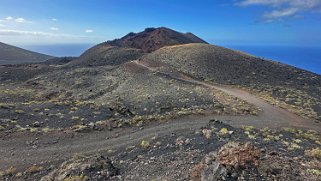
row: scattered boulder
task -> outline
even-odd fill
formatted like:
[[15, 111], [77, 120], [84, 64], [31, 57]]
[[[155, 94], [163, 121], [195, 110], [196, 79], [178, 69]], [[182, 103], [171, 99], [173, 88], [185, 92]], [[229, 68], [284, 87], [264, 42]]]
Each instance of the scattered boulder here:
[[225, 145], [217, 152], [211, 152], [205, 156], [202, 162], [194, 167], [190, 175], [190, 179], [196, 181], [200, 180], [203, 181], [224, 180], [228, 177], [238, 177], [238, 173], [242, 172], [242, 170], [252, 166], [257, 166], [259, 162], [260, 156], [260, 150], [251, 143], [246, 143], [230, 142]]
[[201, 181], [211, 181], [218, 180], [222, 178], [224, 179], [226, 177], [227, 173], [227, 169], [222, 165], [218, 162], [216, 161], [209, 165], [202, 171], [201, 176]]
[[190, 180], [193, 181], [197, 181], [201, 180], [201, 173], [207, 165], [202, 163], [200, 163], [193, 167], [190, 173]]
[[107, 157], [99, 155], [89, 157], [83, 156], [76, 157], [63, 163], [56, 169], [51, 172], [47, 175], [41, 178], [41, 181], [48, 181], [73, 180], [105, 180], [115, 176], [119, 175], [119, 169], [114, 166], [111, 160]]
[[220, 149], [217, 154], [217, 161], [221, 164], [225, 166], [230, 167], [237, 169], [241, 166], [242, 168], [254, 165], [258, 165], [260, 157], [260, 150], [251, 143], [248, 142], [244, 144], [236, 142], [229, 142]]

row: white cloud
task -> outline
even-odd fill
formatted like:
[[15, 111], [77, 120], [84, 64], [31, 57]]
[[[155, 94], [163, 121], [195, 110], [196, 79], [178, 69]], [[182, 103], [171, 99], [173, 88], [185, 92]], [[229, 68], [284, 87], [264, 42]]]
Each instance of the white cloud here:
[[8, 21], [14, 20], [13, 19], [13, 17], [9, 16], [4, 19]]
[[300, 16], [300, 14], [308, 12], [321, 12], [321, 0], [238, 0], [237, 5], [245, 7], [250, 6], [258, 5], [263, 6], [267, 6], [271, 8], [270, 11], [266, 12], [263, 14], [263, 18], [268, 21], [278, 20], [289, 17], [295, 17], [293, 18]]
[[288, 2], [288, 0], [243, 0], [238, 3], [238, 4], [242, 6], [258, 5], [270, 5], [277, 6], [285, 2]]
[[284, 18], [285, 17], [289, 17], [295, 15], [298, 11], [298, 9], [296, 8], [285, 8], [287, 9], [273, 10], [274, 11], [264, 13], [263, 18], [267, 20], [276, 19]]
[[84, 31], [87, 33], [93, 33], [93, 30], [92, 29], [88, 29]]
[[3, 24], [1, 23], [5, 21], [0, 19], [0, 27], [5, 27], [7, 25]]
[[0, 39], [1, 41], [13, 44], [54, 44], [75, 43], [84, 43], [93, 42], [91, 43], [103, 41], [104, 37], [88, 36], [80, 34], [67, 34], [50, 31], [50, 30], [42, 32], [43, 31], [28, 31], [20, 29], [14, 29], [4, 28], [0, 27]]
[[20, 23], [26, 23], [27, 21], [23, 18], [17, 18], [16, 17], [15, 22]]
[[23, 35], [38, 36], [42, 36], [57, 37], [61, 37], [78, 38], [86, 38], [86, 36], [80, 36], [68, 34], [60, 34], [44, 32], [34, 31], [15, 30], [4, 29], [0, 29], [0, 36], [19, 36]]
[[55, 18], [50, 19], [53, 21], [59, 21]]
[[16, 18], [9, 16], [5, 18], [1, 20], [0, 21], [1, 22], [8, 22], [23, 23], [31, 23], [31, 21], [28, 21], [24, 18], [20, 17]]
[[1, 35], [4, 36], [2, 35], [8, 36], [12, 36], [27, 35], [42, 36], [55, 36], [55, 34], [42, 32], [32, 31], [15, 30], [2, 29], [0, 29], [0, 37]]
[[259, 5], [267, 5], [277, 7], [286, 6], [295, 7], [301, 9], [308, 9], [321, 8], [321, 1], [319, 0], [241, 0], [237, 3], [242, 6]]
[[56, 27], [50, 27], [50, 30], [54, 31], [58, 31], [60, 29]]

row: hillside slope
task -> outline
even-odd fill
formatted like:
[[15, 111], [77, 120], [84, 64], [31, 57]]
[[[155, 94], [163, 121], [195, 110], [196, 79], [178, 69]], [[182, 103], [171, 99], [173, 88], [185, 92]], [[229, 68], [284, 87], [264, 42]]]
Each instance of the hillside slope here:
[[167, 64], [170, 67], [201, 80], [210, 81], [216, 83], [234, 85], [247, 88], [252, 90], [271, 103], [287, 108], [304, 116], [321, 120], [321, 76], [307, 71], [273, 61], [265, 60], [240, 52], [217, 46], [202, 44], [189, 44], [185, 45], [173, 46], [162, 48], [143, 57], [142, 60], [146, 62], [159, 62]]
[[128, 48], [109, 46], [110, 45], [105, 46], [97, 45], [88, 50], [84, 53], [77, 59], [73, 61], [72, 61], [68, 64], [65, 66], [72, 67], [79, 67], [98, 66], [102, 66], [107, 65], [114, 66], [122, 64], [129, 61], [138, 59], [139, 58], [145, 54], [140, 50], [132, 48]]
[[[255, 180], [320, 180], [321, 161], [320, 154], [321, 132], [320, 122], [314, 121], [321, 118], [321, 76], [294, 67], [271, 61], [261, 59], [244, 53], [205, 43], [193, 34], [179, 34], [167, 29], [147, 29], [142, 33], [135, 34], [131, 33], [122, 40], [100, 44], [88, 50], [79, 58], [68, 57], [54, 58], [43, 63], [12, 65], [0, 65], [0, 180], [156, 180]], [[154, 39], [150, 37], [155, 43], [148, 42], [148, 37], [155, 31], [165, 36]], [[148, 48], [156, 49], [148, 54]], [[194, 43], [185, 44], [190, 41]]]
[[10, 64], [23, 63], [27, 63], [42, 62], [54, 57], [46, 55], [34, 52], [20, 48], [6, 44], [0, 42], [0, 64]]
[[193, 43], [206, 43], [205, 41], [199, 38], [191, 33], [182, 33], [172, 30], [168, 28], [160, 27], [162, 28], [146, 28], [143, 32], [137, 33], [130, 33], [123, 37], [124, 38], [113, 40], [114, 41], [109, 41], [105, 44], [113, 45], [111, 46], [129, 47], [138, 49], [142, 49], [145, 52], [151, 52], [165, 46], [182, 44]]
[[76, 60], [66, 66], [88, 66], [119, 65], [123, 63], [127, 62], [131, 60], [135, 60], [139, 58], [145, 54], [156, 50], [165, 46], [174, 45], [186, 44], [191, 43], [202, 43], [206, 44], [208, 43], [191, 33], [182, 33], [172, 30], [168, 28], [160, 27], [162, 28], [147, 28], [143, 31], [138, 33], [130, 33], [125, 36], [121, 38], [99, 44], [91, 48], [86, 51]]

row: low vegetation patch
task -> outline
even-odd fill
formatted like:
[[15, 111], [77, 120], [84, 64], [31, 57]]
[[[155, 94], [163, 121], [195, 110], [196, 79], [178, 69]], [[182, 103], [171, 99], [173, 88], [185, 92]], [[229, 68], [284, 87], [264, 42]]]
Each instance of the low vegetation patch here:
[[28, 168], [25, 172], [25, 173], [29, 174], [33, 174], [41, 171], [45, 168], [41, 167], [43, 166], [33, 165], [32, 166]]
[[309, 156], [314, 158], [321, 159], [321, 149], [319, 148], [315, 148], [310, 150], [305, 150], [305, 155]]
[[142, 139], [140, 146], [145, 149], [147, 149], [151, 146], [149, 141], [143, 140]]

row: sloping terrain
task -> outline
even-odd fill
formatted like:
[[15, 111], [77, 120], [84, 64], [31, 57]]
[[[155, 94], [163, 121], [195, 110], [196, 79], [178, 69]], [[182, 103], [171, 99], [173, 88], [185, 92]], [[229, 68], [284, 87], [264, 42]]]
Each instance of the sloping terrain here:
[[147, 53], [151, 52], [165, 46], [192, 43], [207, 43], [198, 37], [191, 33], [182, 33], [166, 28], [163, 27], [159, 28], [146, 28], [143, 32], [135, 33], [130, 33], [120, 39], [116, 39], [112, 41], [108, 41], [97, 45], [84, 52], [77, 60], [73, 61], [66, 66], [91, 66], [114, 65], [119, 65], [123, 63], [127, 62], [131, 60], [135, 60]]
[[[165, 28], [156, 29], [147, 29], [143, 32], [129, 35], [119, 40], [112, 41], [120, 44], [108, 43], [98, 45], [88, 50], [78, 58], [55, 58], [38, 65], [16, 65], [0, 67], [0, 79], [4, 82], [1, 86], [0, 99], [2, 121], [2, 130], [18, 131], [23, 130], [38, 130], [78, 128], [85, 128], [90, 124], [107, 120], [117, 122], [134, 118], [140, 122], [143, 118], [154, 119], [208, 111], [218, 114], [256, 114], [260, 111], [252, 105], [218, 90], [176, 79], [170, 76], [152, 72], [147, 68], [134, 62], [146, 54], [143, 46], [133, 48], [129, 46], [130, 42], [134, 44], [152, 42], [151, 47], [155, 49], [166, 45], [181, 44], [192, 42], [204, 42], [191, 33], [184, 34]], [[158, 45], [158, 41], [163, 42]]]
[[79, 57], [57, 57], [49, 59], [44, 62], [43, 63], [43, 64], [50, 65], [63, 65], [68, 63], [78, 58]]
[[[152, 125], [142, 130], [136, 129], [121, 129], [104, 132], [97, 132], [89, 134], [72, 134], [54, 133], [49, 136], [39, 134], [26, 137], [13, 138], [13, 144], [7, 140], [0, 142], [0, 156], [2, 163], [0, 173], [0, 178], [11, 180], [58, 180], [162, 180], [192, 180], [199, 181], [203, 177], [213, 178], [208, 180], [306, 180], [316, 181], [320, 179], [320, 155], [321, 151], [319, 145], [321, 137], [320, 133], [311, 130], [307, 131], [299, 129], [287, 128], [279, 130], [266, 128], [258, 129], [251, 126], [244, 126], [236, 128], [218, 121], [211, 121], [203, 120], [201, 125], [196, 118], [187, 121], [183, 119], [179, 122], [171, 122], [158, 125]], [[11, 167], [12, 163], [20, 163]]]
[[321, 79], [319, 75], [275, 62], [264, 60], [239, 52], [207, 44], [191, 33], [184, 34], [165, 28], [149, 28], [139, 34], [131, 33], [120, 39], [100, 44], [88, 50], [80, 58], [57, 58], [41, 64], [19, 65], [4, 65], [0, 67], [0, 179], [7, 180], [149, 180], [294, 180], [320, 180], [321, 174], [320, 123], [313, 120], [320, 118]]
[[247, 114], [258, 113], [258, 109], [242, 100], [234, 98], [220, 91], [205, 87], [201, 85], [194, 84], [174, 79], [170, 77], [154, 73], [143, 67], [131, 62], [116, 67], [107, 66], [68, 69], [66, 68], [55, 68], [53, 71], [37, 75], [25, 82], [9, 82], [1, 85], [0, 99], [2, 126], [5, 130], [23, 130], [35, 124], [41, 123], [40, 129], [45, 128], [55, 129], [71, 127], [81, 125], [85, 126], [96, 122], [116, 119], [121, 122], [124, 119], [134, 118], [141, 119], [140, 116], [145, 116], [151, 119], [161, 118], [165, 116], [181, 115], [195, 113], [200, 113], [207, 110], [217, 114]]
[[205, 41], [199, 38], [191, 33], [182, 33], [163, 27], [159, 28], [146, 28], [143, 32], [137, 33], [130, 33], [123, 37], [124, 38], [114, 40], [112, 41], [107, 41], [104, 45], [109, 45], [123, 47], [129, 47], [143, 50], [143, 51], [148, 53], [156, 50], [160, 48], [165, 46], [182, 44], [193, 43], [206, 43]]
[[29, 63], [42, 62], [54, 57], [46, 55], [30, 51], [20, 48], [2, 43], [0, 41], [0, 65], [7, 64]]
[[140, 50], [132, 48], [130, 48], [116, 47], [108, 45], [104, 46], [100, 45], [96, 45], [85, 52], [77, 59], [73, 61], [72, 61], [68, 64], [65, 65], [68, 67], [79, 67], [98, 66], [102, 66], [107, 65], [114, 66], [122, 64], [129, 61], [138, 59], [140, 57], [145, 54]]
[[183, 73], [190, 75], [200, 80], [208, 81], [219, 84], [234, 85], [252, 90], [268, 101], [291, 110], [303, 116], [315, 119], [321, 119], [321, 76], [316, 74], [287, 65], [276, 62], [265, 60], [242, 53], [221, 47], [203, 44], [189, 44], [185, 45], [181, 45], [165, 47], [161, 49], [146, 55], [141, 60], [147, 62], [152, 62], [156, 64], [160, 62]]
[[32, 78], [35, 77], [40, 74], [46, 74], [50, 72], [55, 70], [55, 68], [53, 67], [41, 64], [26, 64], [28, 65], [20, 64], [15, 64], [13, 65], [0, 65], [0, 78], [1, 84], [5, 85], [6, 84], [14, 84], [18, 83], [19, 84]]

